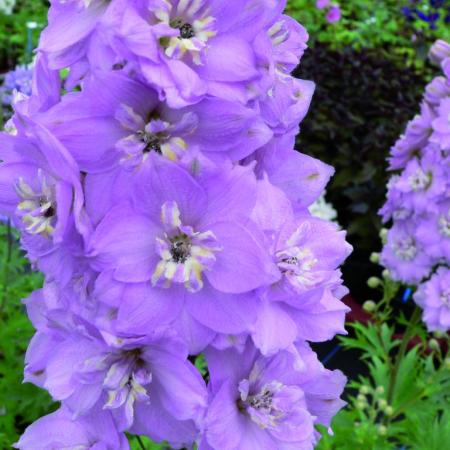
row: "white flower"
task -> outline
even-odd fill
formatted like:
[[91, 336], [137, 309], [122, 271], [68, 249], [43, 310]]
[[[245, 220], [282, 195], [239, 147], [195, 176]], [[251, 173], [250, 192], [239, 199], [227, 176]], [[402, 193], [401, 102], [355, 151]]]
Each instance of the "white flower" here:
[[321, 219], [336, 222], [337, 213], [332, 204], [326, 202], [325, 197], [325, 192], [320, 198], [316, 200], [316, 202], [309, 207], [309, 210], [312, 215]]
[[15, 0], [0, 0], [0, 13], [2, 13], [6, 15], [10, 15], [15, 5]]

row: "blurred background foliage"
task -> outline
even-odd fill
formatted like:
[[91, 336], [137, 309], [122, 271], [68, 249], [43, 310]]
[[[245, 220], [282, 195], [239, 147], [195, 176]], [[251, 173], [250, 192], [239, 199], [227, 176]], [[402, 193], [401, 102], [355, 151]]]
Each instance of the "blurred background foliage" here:
[[[336, 175], [328, 188], [327, 199], [335, 205], [341, 225], [349, 231], [349, 239], [356, 249], [344, 269], [345, 280], [353, 296], [361, 301], [370, 297], [365, 281], [369, 276], [379, 272], [380, 268], [368, 262], [370, 253], [380, 247], [378, 236], [380, 225], [377, 212], [384, 202], [386, 179], [386, 158], [390, 148], [404, 129], [406, 122], [416, 114], [423, 89], [432, 76], [434, 70], [426, 63], [426, 55], [431, 44], [437, 38], [450, 40], [450, 0], [341, 0], [342, 20], [333, 24], [327, 23], [324, 12], [316, 8], [314, 0], [288, 0], [288, 12], [306, 27], [310, 35], [309, 49], [296, 73], [298, 77], [315, 81], [317, 86], [311, 109], [302, 126], [302, 132], [297, 141], [297, 149], [323, 160], [336, 168]], [[9, 449], [27, 424], [56, 407], [45, 392], [29, 384], [21, 384], [25, 350], [33, 332], [20, 300], [42, 284], [41, 276], [32, 272], [21, 252], [15, 234], [6, 223], [0, 224], [0, 449]], [[375, 448], [393, 448], [384, 433], [418, 450], [444, 449], [450, 438], [449, 415], [437, 414], [435, 410], [415, 409], [401, 429], [391, 424], [388, 431], [379, 428], [376, 420], [361, 420], [365, 414], [379, 414], [379, 403], [375, 395], [378, 383], [383, 383], [383, 369], [371, 359], [373, 369], [365, 378], [354, 381], [355, 396], [348, 400], [356, 406], [339, 415], [335, 422], [336, 438], [324, 436], [322, 449]], [[0, 12], [0, 75], [21, 64], [29, 63], [41, 29], [45, 26], [48, 2], [44, 0], [17, 0], [11, 13]], [[409, 386], [416, 388], [433, 373], [433, 367], [419, 360], [408, 369], [417, 376], [408, 378]], [[350, 348], [357, 342], [368, 360], [375, 356], [370, 346], [370, 336], [355, 334], [355, 340], [341, 344]], [[366, 409], [357, 409], [358, 391], [370, 385]], [[143, 439], [142, 444], [149, 449], [164, 449]], [[132, 450], [143, 448], [136, 437], [131, 440]], [[355, 432], [355, 421], [363, 424]]]

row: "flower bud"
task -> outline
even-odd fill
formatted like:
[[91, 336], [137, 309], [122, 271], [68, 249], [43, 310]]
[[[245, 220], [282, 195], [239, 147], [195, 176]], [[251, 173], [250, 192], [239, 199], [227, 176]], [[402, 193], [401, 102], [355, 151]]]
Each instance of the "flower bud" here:
[[450, 370], [450, 357], [446, 357], [444, 361], [444, 365], [446, 369]]
[[364, 394], [360, 394], [357, 396], [357, 400], [360, 402], [367, 402], [367, 399], [365, 395]]
[[388, 402], [384, 399], [379, 399], [378, 401], [378, 405], [381, 410], [383, 410], [388, 406]]
[[371, 300], [367, 300], [363, 305], [363, 309], [367, 312], [372, 312], [376, 310], [376, 304], [375, 302]]
[[367, 285], [371, 288], [373, 289], [379, 287], [381, 283], [381, 280], [377, 277], [370, 277], [367, 282]]
[[383, 394], [385, 393], [385, 389], [384, 387], [380, 385], [381, 386], [377, 386], [376, 391], [377, 394]]
[[364, 385], [362, 386], [361, 386], [359, 390], [361, 394], [367, 395], [368, 394], [372, 391], [371, 390], [370, 386]]
[[380, 260], [380, 254], [376, 252], [373, 252], [370, 256], [370, 261], [375, 264], [378, 264]]
[[432, 46], [429, 52], [429, 59], [433, 64], [440, 65], [442, 61], [450, 56], [450, 44], [443, 40], [439, 39]]
[[438, 341], [435, 339], [433, 338], [428, 341], [428, 345], [431, 350], [438, 351], [440, 350], [440, 345]]
[[384, 407], [384, 411], [386, 415], [386, 416], [390, 417], [391, 416], [394, 414], [394, 410], [392, 406], [388, 405], [388, 407], [387, 405], [385, 409]]
[[390, 271], [388, 269], [384, 269], [382, 273], [383, 278], [388, 279], [386, 278], [390, 278]]
[[387, 238], [388, 232], [389, 231], [385, 228], [382, 228], [380, 231], [379, 235], [381, 239], [383, 242], [384, 243], [385, 243]]
[[379, 425], [378, 428], [378, 434], [381, 436], [386, 436], [388, 431], [387, 427], [383, 425]]
[[358, 401], [356, 404], [356, 409], [362, 411], [367, 408], [367, 404], [366, 402], [362, 402]]

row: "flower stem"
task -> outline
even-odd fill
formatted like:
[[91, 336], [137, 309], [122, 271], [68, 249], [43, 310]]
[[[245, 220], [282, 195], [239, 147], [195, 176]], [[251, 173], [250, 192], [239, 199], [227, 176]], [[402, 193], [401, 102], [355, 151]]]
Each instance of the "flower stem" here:
[[391, 371], [390, 379], [387, 397], [387, 401], [390, 406], [394, 396], [398, 373], [400, 366], [407, 349], [408, 344], [413, 334], [414, 329], [416, 325], [419, 321], [421, 316], [421, 309], [417, 306], [416, 306], [408, 325], [404, 333], [396, 358], [395, 363]]

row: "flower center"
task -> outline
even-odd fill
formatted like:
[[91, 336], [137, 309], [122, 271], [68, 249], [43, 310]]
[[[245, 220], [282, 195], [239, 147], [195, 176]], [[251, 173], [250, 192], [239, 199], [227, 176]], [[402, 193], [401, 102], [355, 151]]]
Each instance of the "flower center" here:
[[190, 255], [192, 245], [187, 235], [181, 235], [171, 240], [172, 245], [170, 250], [173, 260], [177, 263], [185, 263]]
[[450, 238], [450, 219], [448, 216], [444, 215], [442, 215], [439, 219], [439, 220], [438, 224], [440, 233], [446, 237]]
[[114, 355], [111, 360], [111, 365], [106, 374], [103, 385], [108, 394], [108, 398], [104, 408], [109, 409], [116, 409], [125, 405], [126, 410], [132, 410], [134, 406], [135, 401], [141, 401], [148, 402], [149, 400], [146, 387], [152, 382], [152, 375], [144, 360], [141, 359], [141, 349], [134, 349], [119, 352]]
[[422, 191], [428, 189], [431, 184], [432, 180], [432, 174], [429, 172], [425, 173], [423, 170], [419, 169], [407, 179], [413, 191]]
[[257, 393], [250, 393], [251, 386], [249, 380], [242, 380], [239, 385], [240, 397], [238, 401], [238, 407], [240, 411], [249, 415], [252, 420], [262, 429], [271, 428], [275, 428], [278, 424], [285, 416], [286, 412], [279, 407], [276, 400], [278, 393], [284, 389], [284, 385], [280, 382], [274, 381], [264, 385]]
[[398, 241], [394, 245], [394, 252], [397, 257], [401, 259], [406, 261], [410, 261], [414, 259], [417, 253], [417, 249], [415, 241], [413, 237], [408, 237]]
[[203, 272], [211, 269], [216, 260], [215, 253], [221, 250], [214, 235], [211, 231], [201, 232], [196, 232], [192, 227], [183, 225], [180, 218], [180, 212], [175, 202], [167, 202], [162, 205], [161, 218], [165, 231], [164, 236], [156, 238], [156, 249], [160, 259], [152, 276], [152, 285], [167, 288], [171, 286], [172, 282], [183, 283], [188, 292], [197, 292], [203, 288]]
[[180, 32], [180, 39], [190, 39], [194, 37], [195, 37], [195, 31], [192, 25], [188, 23], [184, 23], [180, 20], [178, 19], [173, 25], [174, 28], [178, 28]]
[[[205, 0], [188, 0], [179, 2], [176, 6], [168, 2], [163, 3], [160, 9], [155, 10], [153, 14], [156, 23], [162, 23], [168, 26], [168, 33], [160, 39], [160, 43], [164, 50], [165, 55], [169, 58], [174, 59], [182, 59], [189, 55], [194, 64], [199, 65], [203, 64], [203, 53], [207, 46], [208, 40], [215, 35], [214, 25], [215, 19], [209, 15], [209, 11], [208, 6]], [[178, 31], [177, 35], [174, 35], [173, 29]]]
[[321, 282], [323, 278], [323, 273], [315, 268], [318, 261], [313, 252], [309, 249], [305, 247], [309, 225], [305, 223], [296, 230], [286, 243], [287, 248], [276, 253], [277, 265], [288, 281], [298, 290], [302, 290], [306, 287], [311, 287]]
[[440, 298], [442, 302], [445, 306], [450, 307], [450, 289], [445, 289], [441, 294]]
[[22, 219], [28, 233], [33, 234], [40, 234], [46, 236], [50, 235], [54, 232], [54, 228], [56, 220], [56, 205], [54, 187], [50, 186], [40, 170], [37, 175], [41, 185], [41, 189], [37, 192], [21, 178], [16, 185], [16, 190], [22, 201], [19, 202], [17, 210]]
[[149, 153], [153, 151], [159, 154], [162, 154], [160, 138], [157, 135], [143, 131], [140, 131], [136, 134], [138, 134], [141, 140], [145, 145], [144, 150], [143, 148], [143, 153]]

